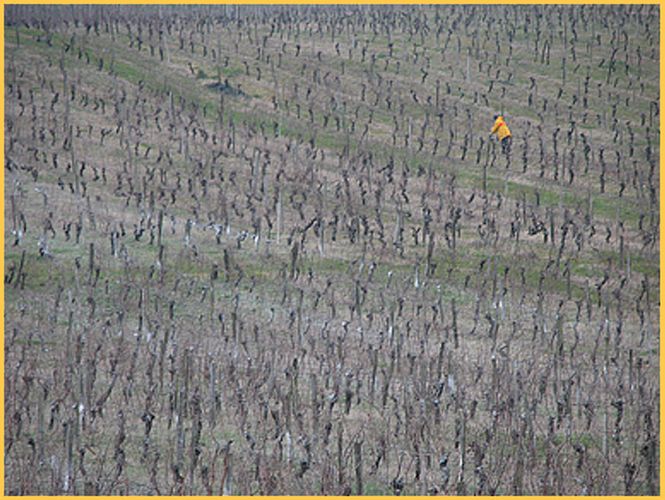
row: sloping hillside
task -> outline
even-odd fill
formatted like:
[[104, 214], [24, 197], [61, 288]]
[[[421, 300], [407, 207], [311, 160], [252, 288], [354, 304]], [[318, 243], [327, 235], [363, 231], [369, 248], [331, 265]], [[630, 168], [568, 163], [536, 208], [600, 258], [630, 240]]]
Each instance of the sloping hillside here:
[[[5, 12], [5, 489], [10, 495], [397, 494], [657, 494], [659, 454], [659, 10], [657, 6], [591, 6], [269, 7], [9, 6]], [[514, 135], [508, 157], [490, 132], [494, 114], [503, 114]]]

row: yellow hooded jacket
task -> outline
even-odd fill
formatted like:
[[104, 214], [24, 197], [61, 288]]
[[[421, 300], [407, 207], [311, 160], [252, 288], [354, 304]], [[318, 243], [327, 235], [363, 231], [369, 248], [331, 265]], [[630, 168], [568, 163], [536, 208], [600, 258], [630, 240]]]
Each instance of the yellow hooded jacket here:
[[511, 133], [509, 129], [502, 116], [498, 116], [493, 127], [491, 131], [492, 134], [497, 133], [499, 140], [502, 140], [507, 137], [511, 137]]

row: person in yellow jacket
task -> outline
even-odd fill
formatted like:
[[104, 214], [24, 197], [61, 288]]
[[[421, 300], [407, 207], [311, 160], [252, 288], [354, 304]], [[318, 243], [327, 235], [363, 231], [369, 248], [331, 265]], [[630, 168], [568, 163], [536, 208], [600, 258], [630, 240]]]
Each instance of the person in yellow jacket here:
[[502, 152], [506, 155], [510, 154], [510, 149], [512, 141], [512, 135], [502, 115], [494, 115], [495, 122], [493, 127], [490, 133], [490, 136], [496, 133], [501, 144], [502, 148]]

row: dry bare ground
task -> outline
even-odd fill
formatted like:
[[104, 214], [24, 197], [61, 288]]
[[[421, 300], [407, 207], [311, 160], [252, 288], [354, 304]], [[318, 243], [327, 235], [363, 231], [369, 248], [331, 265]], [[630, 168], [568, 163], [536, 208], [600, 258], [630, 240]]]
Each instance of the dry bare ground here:
[[[276, 7], [6, 6], [5, 15], [5, 495], [369, 494], [634, 495], [659, 494], [659, 6], [300, 6]], [[512, 154], [506, 158], [488, 131], [500, 111], [514, 132]]]

